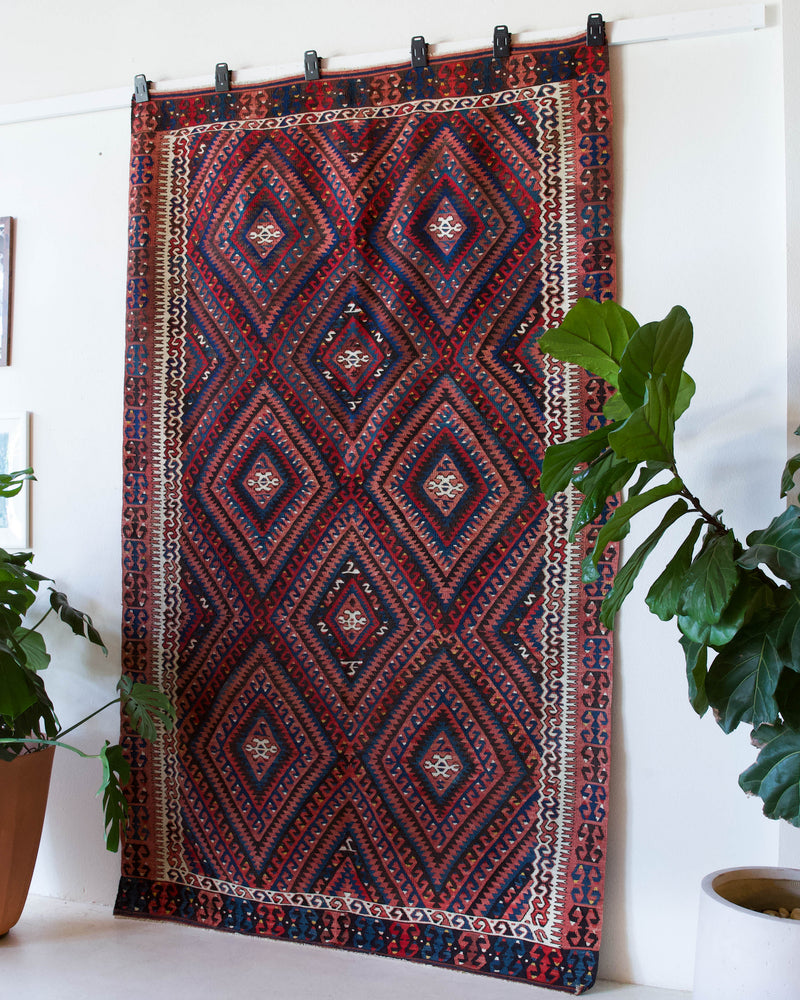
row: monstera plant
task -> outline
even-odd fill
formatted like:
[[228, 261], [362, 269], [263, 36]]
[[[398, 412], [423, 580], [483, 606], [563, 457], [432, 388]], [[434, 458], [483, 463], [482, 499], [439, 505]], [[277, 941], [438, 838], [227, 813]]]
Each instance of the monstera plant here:
[[[50, 579], [28, 568], [33, 557], [31, 552], [10, 553], [0, 547], [0, 766], [38, 747], [51, 746], [63, 747], [83, 757], [100, 759], [103, 776], [98, 795], [102, 797], [106, 847], [112, 851], [118, 850], [128, 808], [122, 789], [129, 777], [130, 768], [119, 745], [110, 745], [107, 740], [97, 754], [89, 754], [65, 742], [64, 738], [79, 726], [110, 706], [120, 703], [132, 729], [146, 740], [155, 739], [158, 725], [170, 730], [174, 721], [174, 711], [168, 699], [153, 686], [122, 678], [117, 685], [117, 696], [65, 729], [60, 725], [42, 679], [42, 672], [49, 666], [50, 659], [40, 627], [49, 616], [55, 616], [76, 634], [107, 651], [102, 639], [89, 616], [71, 606], [65, 594], [50, 586], [48, 611], [31, 625], [26, 619], [41, 585]], [[32, 478], [32, 470], [0, 474], [0, 498], [11, 498], [19, 493], [26, 479]]]
[[[701, 717], [710, 707], [719, 726], [728, 734], [742, 723], [750, 726], [758, 757], [738, 778], [743, 791], [762, 797], [764, 814], [800, 826], [800, 507], [792, 503], [765, 527], [750, 533], [743, 545], [725, 524], [721, 511], [711, 513], [691, 491], [677, 469], [674, 445], [675, 422], [688, 407], [696, 386], [683, 367], [692, 343], [692, 325], [686, 310], [676, 305], [663, 320], [641, 325], [619, 304], [582, 299], [568, 312], [561, 326], [541, 335], [540, 350], [602, 378], [609, 387], [603, 411], [605, 423], [583, 436], [547, 448], [540, 484], [547, 499], [572, 485], [583, 497], [571, 528], [570, 539], [591, 527], [594, 543], [581, 568], [585, 583], [598, 579], [598, 562], [608, 546], [627, 536], [633, 518], [656, 503], [668, 506], [659, 523], [619, 568], [601, 607], [601, 620], [609, 629], [647, 559], [674, 525], [679, 542], [645, 597], [650, 610], [664, 622], [676, 618], [685, 657], [690, 704]], [[781, 482], [781, 497], [791, 492], [800, 454], [788, 461]]]

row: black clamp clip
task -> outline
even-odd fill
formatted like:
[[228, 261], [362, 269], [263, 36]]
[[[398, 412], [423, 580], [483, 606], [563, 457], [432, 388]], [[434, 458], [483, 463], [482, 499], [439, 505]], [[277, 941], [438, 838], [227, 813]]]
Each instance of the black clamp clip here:
[[215, 92], [220, 93], [226, 93], [230, 91], [231, 81], [231, 75], [227, 63], [217, 63], [215, 69]]
[[590, 47], [602, 47], [606, 42], [604, 19], [602, 13], [593, 13], [588, 16], [587, 22], [586, 45]]
[[145, 74], [137, 74], [134, 78], [134, 99], [136, 103], [143, 103], [150, 100], [149, 93], [149, 86]]
[[506, 25], [499, 25], [494, 28], [493, 45], [493, 59], [498, 60], [509, 58], [510, 52], [511, 38], [509, 30]]
[[320, 80], [320, 61], [316, 50], [307, 50], [304, 54], [304, 72], [306, 81]]
[[423, 36], [414, 36], [411, 41], [411, 62], [412, 68], [423, 68], [428, 66], [428, 47]]

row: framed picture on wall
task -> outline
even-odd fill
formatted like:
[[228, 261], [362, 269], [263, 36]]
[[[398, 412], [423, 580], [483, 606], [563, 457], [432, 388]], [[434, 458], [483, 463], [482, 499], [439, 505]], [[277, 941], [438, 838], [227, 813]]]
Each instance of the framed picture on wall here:
[[11, 217], [0, 217], [0, 366], [8, 366], [9, 360], [10, 295], [12, 251], [13, 221]]
[[[29, 433], [30, 417], [28, 413], [0, 414], [0, 472], [5, 473], [27, 469], [29, 465], [30, 451]], [[0, 497], [0, 546], [8, 550], [23, 549], [29, 547], [29, 482], [25, 481], [21, 491], [15, 497], [7, 498]]]

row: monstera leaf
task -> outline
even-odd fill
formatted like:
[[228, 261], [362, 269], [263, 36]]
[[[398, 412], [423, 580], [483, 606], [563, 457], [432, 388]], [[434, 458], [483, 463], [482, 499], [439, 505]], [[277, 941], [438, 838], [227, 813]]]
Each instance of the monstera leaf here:
[[38, 694], [34, 685], [35, 674], [20, 662], [13, 648], [0, 640], [0, 718], [10, 720], [23, 713], [35, 703]]
[[89, 615], [74, 608], [70, 605], [65, 594], [51, 588], [50, 597], [50, 603], [52, 608], [58, 615], [72, 630], [74, 634], [85, 637], [91, 642], [99, 646], [107, 653], [106, 647], [99, 633], [93, 624]]
[[[118, 849], [127, 813], [127, 806], [123, 790], [131, 769], [119, 746], [104, 745], [98, 754], [92, 755], [65, 742], [63, 737], [98, 713], [120, 701], [134, 731], [146, 740], [156, 739], [160, 729], [169, 730], [174, 724], [175, 712], [169, 700], [153, 686], [124, 679], [119, 683], [118, 696], [67, 728], [61, 727], [44, 685], [43, 674], [50, 662], [44, 636], [38, 629], [49, 616], [62, 622], [75, 634], [107, 651], [99, 632], [88, 614], [73, 607], [62, 591], [50, 587], [49, 610], [32, 626], [28, 620], [42, 582], [50, 579], [30, 569], [32, 554], [28, 552], [12, 553], [0, 548], [0, 760], [11, 761], [30, 745], [50, 744], [70, 750], [83, 757], [96, 757], [102, 761], [103, 778], [99, 793], [102, 799], [106, 842], [109, 851]], [[29, 469], [16, 473], [0, 473], [0, 497], [14, 497], [31, 474]]]
[[107, 740], [100, 752], [103, 771], [102, 782], [97, 794], [102, 797], [102, 804], [104, 817], [105, 839], [107, 850], [115, 852], [119, 849], [121, 836], [128, 814], [128, 804], [122, 789], [130, 779], [130, 765], [123, 755], [121, 747], [117, 745], [109, 745]]
[[128, 677], [122, 677], [118, 684], [122, 708], [129, 720], [133, 730], [150, 742], [156, 739], [158, 725], [168, 731], [172, 730], [175, 720], [175, 710], [169, 699], [158, 689], [152, 685], [133, 681]]

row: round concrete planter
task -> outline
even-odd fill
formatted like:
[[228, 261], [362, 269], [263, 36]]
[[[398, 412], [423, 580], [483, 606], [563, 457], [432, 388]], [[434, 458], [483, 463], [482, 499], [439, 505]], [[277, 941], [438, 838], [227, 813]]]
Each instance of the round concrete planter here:
[[4, 935], [18, 921], [24, 907], [36, 859], [45, 812], [55, 747], [50, 746], [18, 757], [11, 761], [0, 761], [0, 936]]
[[777, 868], [738, 868], [719, 871], [707, 876], [702, 882], [696, 956], [694, 1000], [796, 1000], [800, 995], [800, 921], [762, 914], [763, 909], [793, 908], [800, 906], [800, 870]]

